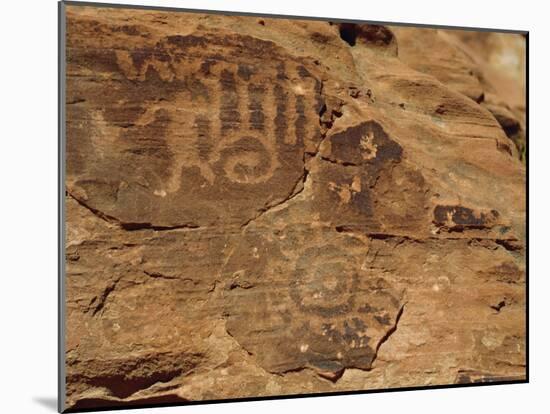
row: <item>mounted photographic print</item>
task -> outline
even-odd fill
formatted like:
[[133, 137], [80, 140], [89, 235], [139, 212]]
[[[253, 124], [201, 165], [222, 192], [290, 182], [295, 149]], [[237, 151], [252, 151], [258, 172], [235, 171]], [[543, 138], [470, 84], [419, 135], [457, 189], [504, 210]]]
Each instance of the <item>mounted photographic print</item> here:
[[284, 16], [271, 16], [71, 2], [60, 2], [60, 410], [72, 411], [467, 385], [527, 382], [526, 200], [527, 134], [526, 92], [527, 33], [502, 30], [445, 28]]

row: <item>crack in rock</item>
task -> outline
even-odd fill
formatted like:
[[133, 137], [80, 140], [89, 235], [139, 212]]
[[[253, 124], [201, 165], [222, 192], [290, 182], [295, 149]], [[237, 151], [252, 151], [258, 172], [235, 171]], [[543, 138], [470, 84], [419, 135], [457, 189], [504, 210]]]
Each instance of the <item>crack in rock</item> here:
[[93, 215], [110, 224], [114, 225], [123, 230], [130, 231], [148, 230], [161, 231], [168, 231], [186, 229], [192, 230], [201, 229], [201, 226], [194, 224], [186, 224], [170, 226], [157, 226], [150, 223], [142, 222], [143, 223], [131, 222], [123, 222], [117, 218], [104, 213], [90, 206], [79, 198], [66, 189], [66, 194], [77, 202], [81, 206], [90, 211]]
[[[341, 117], [343, 114], [342, 109], [344, 106], [344, 101], [337, 101], [336, 108], [332, 108], [327, 114], [328, 109], [326, 103], [324, 104], [319, 112], [319, 124], [321, 128], [321, 138], [313, 152], [304, 151], [303, 160], [303, 172], [293, 187], [289, 195], [278, 202], [261, 209], [258, 214], [244, 222], [241, 226], [241, 229], [245, 229], [248, 225], [262, 216], [266, 213], [275, 208], [285, 204], [299, 195], [303, 192], [307, 180], [310, 172], [307, 166], [306, 156], [310, 159], [318, 158], [322, 159], [324, 158], [319, 156], [321, 147], [323, 143], [326, 139], [329, 132], [332, 128], [336, 119]], [[324, 84], [321, 80], [320, 93], [322, 97], [326, 100], [323, 94]]]
[[[110, 294], [115, 290], [122, 277], [119, 277], [119, 278], [115, 280], [106, 287], [101, 295], [97, 304], [93, 309], [92, 312], [92, 316], [96, 316], [104, 307]], [[96, 298], [95, 297], [92, 301], [91, 305], [95, 302]]]

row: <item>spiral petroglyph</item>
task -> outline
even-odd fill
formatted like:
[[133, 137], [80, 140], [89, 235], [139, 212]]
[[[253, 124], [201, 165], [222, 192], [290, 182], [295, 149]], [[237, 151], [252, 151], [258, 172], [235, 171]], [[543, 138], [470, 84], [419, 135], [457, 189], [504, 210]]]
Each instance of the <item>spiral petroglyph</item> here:
[[[321, 138], [319, 115], [323, 102], [321, 82], [317, 67], [306, 60], [284, 59], [283, 51], [272, 43], [246, 36], [209, 34], [201, 36], [167, 36], [148, 47], [136, 50], [116, 50], [110, 57], [113, 61], [108, 70], [123, 79], [111, 94], [123, 95], [125, 99], [110, 101], [111, 108], [98, 108], [102, 123], [89, 121], [85, 128], [91, 130], [93, 155], [85, 160], [74, 159], [69, 167], [85, 171], [71, 184], [90, 206], [123, 221], [137, 222], [137, 212], [133, 213], [120, 203], [128, 199], [139, 212], [140, 219], [157, 225], [192, 224], [200, 225], [220, 221], [220, 215], [209, 205], [227, 191], [224, 201], [230, 217], [223, 220], [240, 223], [245, 222], [266, 206], [288, 196], [303, 173], [304, 153], [315, 149]], [[138, 103], [128, 99], [138, 84], [141, 91], [166, 90], [161, 99], [153, 95]], [[102, 164], [113, 164], [117, 159], [119, 166], [117, 174], [106, 176]], [[112, 203], [106, 205], [93, 194], [112, 192]], [[111, 156], [105, 156], [105, 151], [98, 142], [112, 142]], [[123, 125], [117, 120], [130, 111], [133, 116]], [[81, 61], [92, 68], [96, 62], [80, 57]], [[197, 203], [181, 205], [191, 195]], [[222, 56], [217, 51], [222, 48], [232, 50]], [[143, 162], [149, 156], [154, 157], [155, 163]]]
[[[182, 168], [196, 165], [210, 185], [214, 185], [218, 175], [222, 175], [232, 182], [242, 184], [256, 184], [268, 181], [280, 165], [278, 153], [288, 145], [303, 149], [305, 141], [314, 142], [318, 137], [318, 121], [319, 101], [309, 102], [306, 97], [317, 96], [320, 91], [320, 84], [302, 64], [280, 62], [267, 68], [265, 64], [254, 65], [222, 60], [215, 56], [190, 57], [181, 55], [187, 46], [195, 44], [203, 46], [207, 39], [200, 40], [193, 37], [172, 36], [157, 44], [150, 56], [117, 52], [117, 63], [130, 79], [144, 81], [148, 70], [156, 70], [162, 78], [168, 81], [183, 79], [186, 87], [176, 93], [175, 101], [185, 102], [185, 106], [175, 106], [168, 102], [154, 105], [139, 119], [138, 124], [144, 126], [151, 122], [151, 114], [161, 109], [166, 110], [174, 128], [165, 135], [176, 156], [167, 188], [169, 194], [180, 189]], [[183, 140], [194, 140], [195, 144], [190, 155], [187, 148], [185, 154], [180, 154]], [[198, 72], [203, 75], [200, 79], [192, 72]]]
[[355, 261], [345, 262], [341, 258], [345, 255], [340, 249], [333, 246], [309, 247], [301, 257], [297, 260], [290, 286], [289, 293], [297, 307], [303, 312], [325, 316], [341, 315], [351, 312], [355, 302], [355, 292], [359, 283]]

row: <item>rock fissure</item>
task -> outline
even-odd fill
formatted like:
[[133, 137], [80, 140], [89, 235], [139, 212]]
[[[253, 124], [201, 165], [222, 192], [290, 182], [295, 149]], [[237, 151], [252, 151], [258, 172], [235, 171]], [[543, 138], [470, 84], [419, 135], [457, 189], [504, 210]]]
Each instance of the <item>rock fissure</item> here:
[[106, 303], [110, 295], [116, 288], [122, 277], [119, 278], [115, 280], [107, 286], [97, 300], [98, 302], [93, 309], [91, 309], [92, 316], [95, 316], [104, 309]]
[[398, 326], [399, 323], [405, 308], [405, 305], [408, 303], [406, 302], [401, 305], [401, 306], [396, 316], [395, 321], [393, 325], [380, 340], [376, 346], [374, 356], [372, 360], [372, 364], [373, 363], [375, 362], [378, 355], [380, 349], [389, 339], [397, 330]]
[[[319, 112], [319, 126], [322, 127], [321, 133], [321, 137], [314, 151], [310, 152], [304, 150], [303, 163], [303, 172], [302, 174], [294, 185], [292, 190], [288, 196], [278, 202], [261, 209], [258, 214], [246, 221], [241, 225], [241, 229], [246, 229], [250, 223], [255, 221], [269, 211], [275, 208], [285, 204], [301, 194], [305, 188], [306, 181], [311, 171], [307, 167], [308, 157], [310, 158], [308, 159], [323, 158], [319, 156], [321, 147], [326, 138], [328, 133], [333, 126], [335, 119], [342, 116], [342, 109], [344, 105], [343, 101], [339, 101], [336, 108], [331, 109], [328, 120], [324, 119], [328, 109], [325, 102]], [[319, 92], [325, 101], [327, 99], [323, 94], [324, 86], [324, 82], [321, 80]]]
[[168, 226], [159, 226], [144, 222], [144, 223], [123, 222], [117, 218], [104, 213], [90, 206], [79, 198], [72, 194], [70, 191], [66, 190], [66, 194], [77, 202], [81, 206], [90, 212], [95, 216], [108, 223], [114, 225], [123, 230], [129, 231], [152, 230], [160, 232], [162, 231], [183, 230], [187, 229], [192, 230], [202, 229], [202, 227], [194, 224], [187, 224]]

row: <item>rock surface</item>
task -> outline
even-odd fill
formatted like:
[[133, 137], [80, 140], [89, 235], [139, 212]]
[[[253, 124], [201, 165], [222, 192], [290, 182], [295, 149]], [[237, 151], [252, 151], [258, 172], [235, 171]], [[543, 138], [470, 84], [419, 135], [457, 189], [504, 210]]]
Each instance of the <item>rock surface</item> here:
[[67, 6], [66, 336], [67, 408], [79, 408], [462, 383], [520, 380], [526, 376], [525, 202], [525, 68], [525, 41], [520, 35], [450, 31], [264, 18]]

